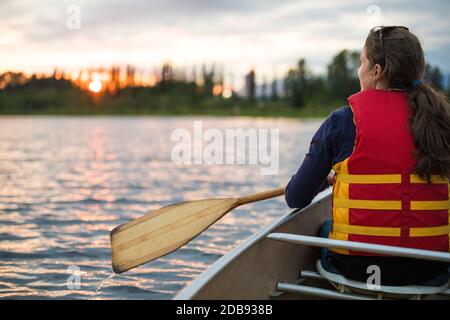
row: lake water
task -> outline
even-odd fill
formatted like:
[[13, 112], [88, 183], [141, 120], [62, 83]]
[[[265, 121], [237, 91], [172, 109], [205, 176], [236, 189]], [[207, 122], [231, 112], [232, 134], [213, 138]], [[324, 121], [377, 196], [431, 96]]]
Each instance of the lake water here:
[[[240, 207], [232, 211], [187, 245], [173, 253], [112, 278], [109, 232], [115, 227], [147, 212], [172, 203], [203, 198], [232, 197], [263, 191], [285, 185], [302, 161], [312, 136], [322, 121], [288, 119], [196, 117], [18, 117], [0, 117], [0, 298], [44, 299], [48, 298], [77, 299], [169, 299], [218, 259], [239, 243], [280, 216], [290, 211], [284, 203], [282, 197]], [[276, 175], [262, 175], [259, 165], [182, 165], [171, 162], [171, 151], [175, 144], [170, 138], [173, 131], [178, 128], [193, 129], [194, 121], [202, 119], [204, 128], [216, 128], [223, 131], [228, 128], [280, 129], [280, 169]]]

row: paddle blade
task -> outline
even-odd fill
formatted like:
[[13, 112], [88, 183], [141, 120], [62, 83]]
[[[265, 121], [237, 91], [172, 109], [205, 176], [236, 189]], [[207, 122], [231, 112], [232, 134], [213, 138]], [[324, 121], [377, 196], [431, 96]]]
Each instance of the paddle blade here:
[[171, 205], [148, 213], [143, 216], [133, 220], [118, 227], [111, 231], [112, 266], [115, 273], [121, 273], [174, 251], [184, 245], [206, 229], [225, 214], [237, 206], [236, 199], [230, 198], [214, 199], [192, 201]]

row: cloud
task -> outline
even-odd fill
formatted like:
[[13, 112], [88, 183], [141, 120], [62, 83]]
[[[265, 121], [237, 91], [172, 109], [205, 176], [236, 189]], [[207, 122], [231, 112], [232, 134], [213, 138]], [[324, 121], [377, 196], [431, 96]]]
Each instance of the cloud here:
[[[43, 0], [38, 2], [27, 0], [7, 0], [0, 2], [0, 27], [1, 37], [0, 69], [21, 68], [32, 70], [57, 67], [74, 68], [99, 64], [105, 65], [130, 63], [149, 68], [169, 59], [178, 64], [187, 64], [216, 61], [222, 63], [238, 77], [242, 77], [245, 71], [252, 67], [270, 76], [274, 67], [281, 73], [301, 57], [305, 57], [312, 68], [318, 72], [324, 72], [333, 54], [342, 48], [360, 49], [368, 32], [370, 16], [366, 10], [373, 1], [331, 0], [302, 1], [250, 0], [243, 1], [193, 0], [158, 0], [144, 1], [96, 0]], [[449, 48], [450, 44], [450, 23], [447, 16], [450, 8], [449, 0], [437, 0], [432, 2], [400, 0], [396, 1], [380, 0], [376, 2], [381, 11], [379, 19], [383, 24], [407, 25], [422, 39], [429, 61], [440, 66], [446, 73], [450, 72]], [[66, 28], [67, 7], [74, 4], [81, 8], [81, 30], [70, 30]]]

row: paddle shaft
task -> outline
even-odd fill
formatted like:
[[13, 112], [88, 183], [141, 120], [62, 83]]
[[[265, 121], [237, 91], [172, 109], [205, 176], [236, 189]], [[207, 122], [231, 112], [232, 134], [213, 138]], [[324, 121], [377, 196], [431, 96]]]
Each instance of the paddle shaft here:
[[237, 203], [238, 205], [242, 205], [267, 199], [273, 198], [284, 194], [285, 193], [285, 189], [284, 187], [276, 189], [267, 191], [266, 191], [243, 197], [241, 197], [237, 199]]

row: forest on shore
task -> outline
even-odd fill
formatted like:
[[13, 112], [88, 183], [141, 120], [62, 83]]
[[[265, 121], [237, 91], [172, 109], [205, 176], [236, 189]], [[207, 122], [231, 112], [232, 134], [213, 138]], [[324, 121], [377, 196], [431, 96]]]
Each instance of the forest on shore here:
[[[75, 78], [66, 76], [64, 72], [55, 70], [54, 74], [45, 76], [35, 74], [28, 76], [20, 72], [6, 72], [0, 75], [0, 114], [95, 115], [238, 115], [261, 116], [316, 117], [324, 117], [332, 110], [344, 105], [348, 96], [360, 90], [357, 72], [359, 65], [359, 52], [343, 50], [333, 56], [327, 67], [326, 75], [315, 75], [309, 68], [305, 59], [300, 59], [283, 77], [256, 85], [256, 70], [250, 70], [245, 78], [245, 88], [241, 93], [226, 87], [220, 67], [203, 65], [199, 72], [192, 71], [190, 75], [184, 70], [178, 70], [168, 63], [164, 64], [153, 76], [153, 83], [149, 84], [137, 80], [136, 68], [129, 66], [123, 71], [118, 67], [113, 67], [107, 70], [89, 70]], [[427, 65], [425, 80], [438, 89], [444, 91], [444, 76], [438, 67]]]

